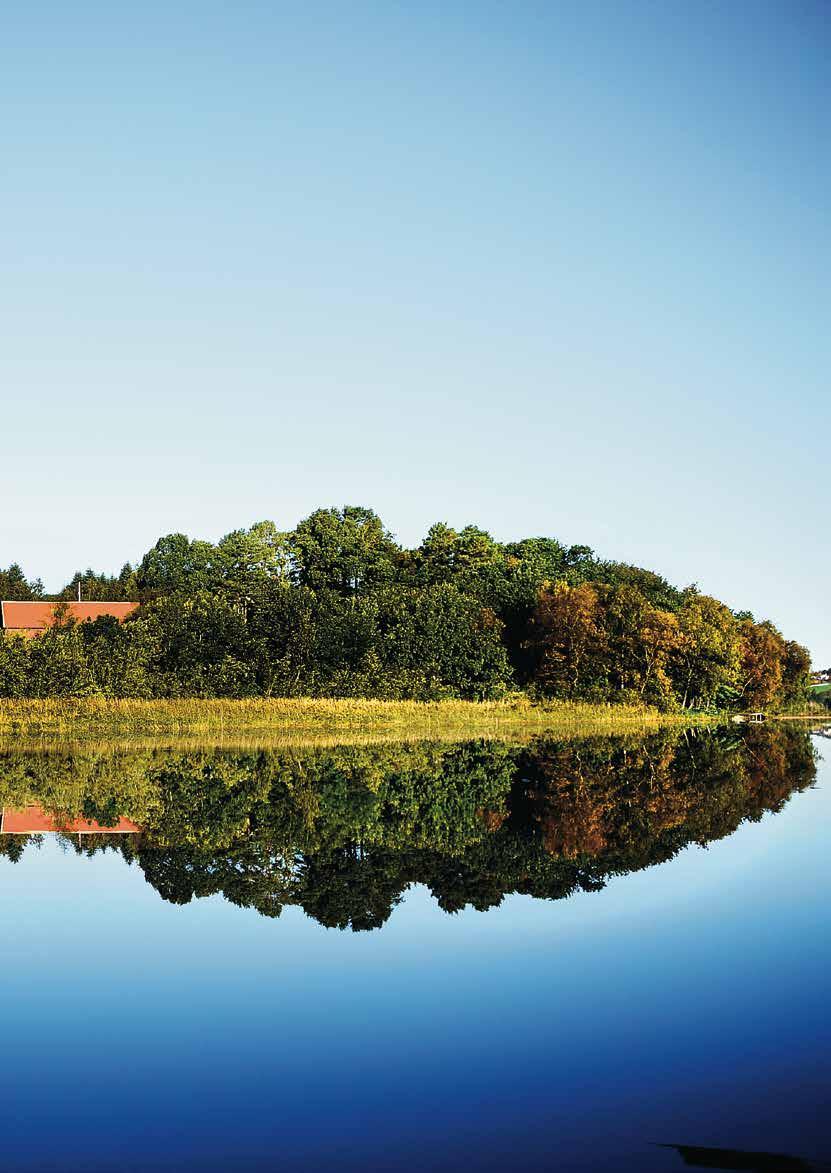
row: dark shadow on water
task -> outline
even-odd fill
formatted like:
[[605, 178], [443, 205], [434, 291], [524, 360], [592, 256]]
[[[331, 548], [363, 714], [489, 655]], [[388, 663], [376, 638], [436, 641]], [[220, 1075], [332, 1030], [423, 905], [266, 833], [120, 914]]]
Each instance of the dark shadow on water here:
[[820, 1173], [831, 1169], [831, 1163], [823, 1161], [819, 1162], [782, 1154], [686, 1145], [662, 1145], [661, 1147], [677, 1151], [685, 1166], [723, 1170], [741, 1170], [756, 1173]]

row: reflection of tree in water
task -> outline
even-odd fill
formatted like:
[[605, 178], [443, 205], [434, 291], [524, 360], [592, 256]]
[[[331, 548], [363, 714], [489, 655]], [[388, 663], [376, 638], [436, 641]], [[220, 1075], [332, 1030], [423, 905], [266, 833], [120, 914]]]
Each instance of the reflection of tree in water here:
[[[107, 848], [135, 861], [162, 898], [176, 904], [220, 892], [231, 902], [277, 917], [285, 905], [297, 906], [325, 926], [361, 930], [381, 927], [412, 884], [425, 884], [444, 911], [497, 906], [509, 892], [551, 900], [601, 888], [609, 878], [666, 861], [690, 843], [704, 844], [730, 834], [743, 822], [780, 809], [791, 795], [813, 783], [816, 763], [809, 735], [790, 726], [769, 726], [741, 731], [664, 732], [641, 738], [594, 738], [564, 742], [541, 740], [522, 748], [486, 742], [301, 751], [169, 751], [64, 757], [30, 755], [24, 764], [13, 754], [0, 758], [0, 786], [6, 806], [41, 801], [70, 817], [74, 810], [110, 826], [125, 814], [145, 827], [140, 837], [87, 836], [73, 848], [87, 854]], [[0, 852], [18, 859], [25, 846], [21, 837], [2, 836]]]
[[40, 844], [42, 836], [32, 835], [22, 835], [0, 834], [0, 857], [5, 857], [14, 863], [18, 862], [29, 845]]

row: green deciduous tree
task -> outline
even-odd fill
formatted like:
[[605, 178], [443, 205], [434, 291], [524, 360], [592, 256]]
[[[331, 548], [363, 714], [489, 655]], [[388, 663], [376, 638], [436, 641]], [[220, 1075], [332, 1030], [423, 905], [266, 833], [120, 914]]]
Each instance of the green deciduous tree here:
[[379, 518], [370, 508], [348, 505], [341, 508], [319, 509], [299, 524], [289, 536], [293, 580], [316, 591], [326, 590], [345, 595], [358, 594], [393, 578], [399, 549]]
[[739, 627], [731, 611], [720, 601], [691, 589], [685, 592], [678, 614], [679, 642], [673, 657], [673, 674], [676, 692], [682, 708], [698, 705], [709, 706], [729, 703], [739, 693], [740, 643]]

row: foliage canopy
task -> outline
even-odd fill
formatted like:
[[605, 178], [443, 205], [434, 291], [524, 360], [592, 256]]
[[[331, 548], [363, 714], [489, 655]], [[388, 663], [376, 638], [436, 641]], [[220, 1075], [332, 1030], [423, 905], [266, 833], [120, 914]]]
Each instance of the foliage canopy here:
[[[759, 622], [690, 587], [680, 591], [652, 570], [598, 559], [587, 546], [565, 546], [552, 537], [529, 538], [502, 544], [474, 524], [459, 530], [437, 522], [417, 548], [403, 549], [371, 508], [349, 506], [316, 510], [289, 532], [266, 520], [228, 534], [215, 544], [176, 533], [161, 537], [135, 568], [126, 564], [116, 577], [77, 571], [55, 600], [74, 599], [79, 587], [86, 598], [139, 600], [142, 606], [122, 627], [107, 617], [77, 628], [65, 621], [35, 641], [5, 636], [0, 643], [0, 697], [88, 696], [143, 697], [361, 696], [394, 699], [490, 699], [519, 688], [534, 696], [652, 704], [663, 709], [780, 708], [799, 702], [806, 694], [810, 664], [807, 650], [785, 639], [770, 622]], [[0, 573], [0, 596], [10, 599], [43, 598], [43, 589], [15, 564]]]

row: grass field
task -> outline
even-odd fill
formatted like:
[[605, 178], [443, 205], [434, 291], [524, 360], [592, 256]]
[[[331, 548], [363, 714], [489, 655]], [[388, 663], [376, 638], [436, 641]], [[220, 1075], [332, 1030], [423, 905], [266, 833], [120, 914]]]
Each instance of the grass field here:
[[683, 714], [663, 714], [651, 708], [558, 702], [534, 705], [521, 695], [502, 702], [443, 701], [430, 703], [349, 699], [156, 700], [53, 699], [47, 700], [0, 700], [0, 738], [8, 742], [20, 739], [55, 738], [71, 741], [117, 738], [136, 739], [202, 738], [223, 742], [240, 738], [283, 744], [313, 744], [387, 740], [524, 737], [547, 732], [598, 732], [677, 725], [714, 723], [714, 718]]

